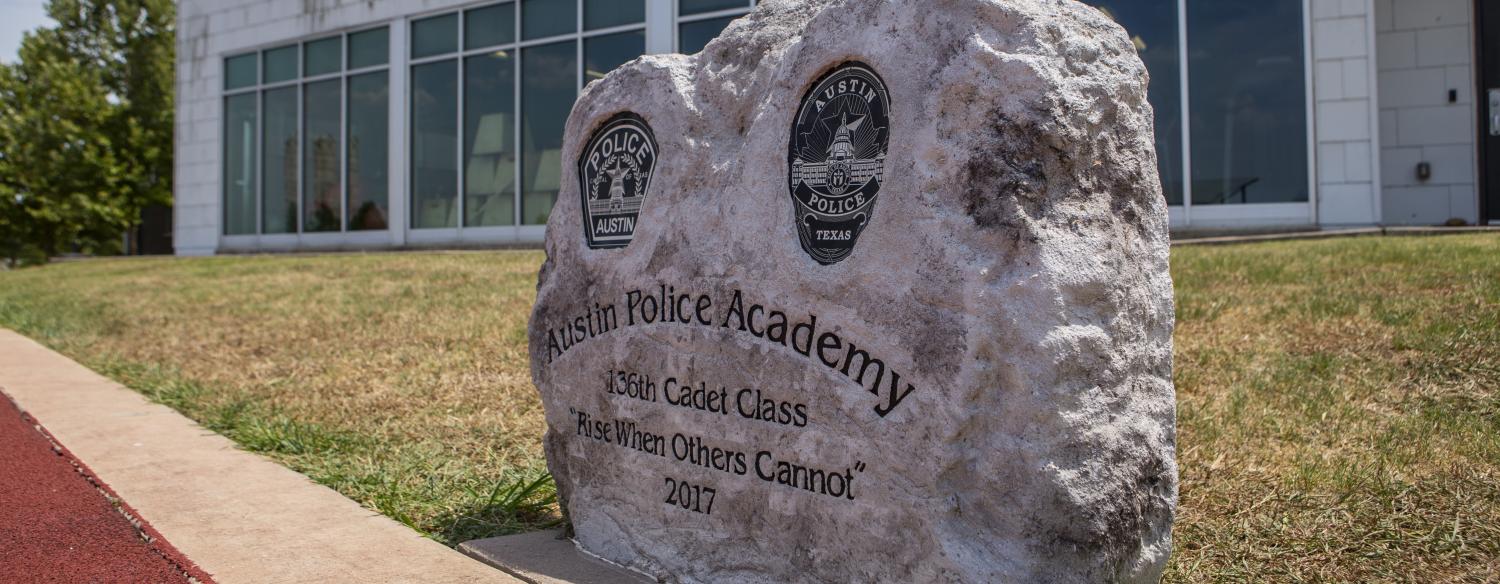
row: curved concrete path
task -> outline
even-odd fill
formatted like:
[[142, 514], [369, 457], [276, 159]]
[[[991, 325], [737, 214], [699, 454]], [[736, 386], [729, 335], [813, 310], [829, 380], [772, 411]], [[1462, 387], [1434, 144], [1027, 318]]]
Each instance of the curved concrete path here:
[[454, 583], [513, 582], [520, 581], [420, 535], [285, 467], [254, 454], [236, 449], [233, 443], [164, 406], [148, 402], [144, 397], [14, 332], [0, 328], [0, 389], [45, 426], [46, 430], [145, 518], [160, 534], [219, 583], [392, 582]]

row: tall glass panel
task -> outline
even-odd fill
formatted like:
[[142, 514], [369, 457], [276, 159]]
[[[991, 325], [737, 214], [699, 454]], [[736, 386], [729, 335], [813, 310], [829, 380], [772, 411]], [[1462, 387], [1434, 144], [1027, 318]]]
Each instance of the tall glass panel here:
[[584, 29], [589, 30], [645, 22], [645, 0], [584, 0]]
[[469, 10], [464, 15], [464, 49], [473, 49], [513, 42], [515, 30], [514, 12], [516, 5], [513, 2]]
[[465, 61], [464, 113], [464, 156], [465, 226], [498, 226], [515, 224], [515, 177], [516, 163], [515, 148], [514, 59], [509, 51], [497, 51], [471, 57]]
[[256, 85], [258, 80], [258, 54], [253, 53], [229, 58], [225, 60], [225, 89], [229, 90]]
[[224, 219], [223, 231], [225, 235], [255, 234], [256, 228], [256, 146], [257, 96], [254, 92], [225, 98], [224, 165]]
[[1303, 0], [1188, 0], [1190, 115], [1193, 203], [1197, 205], [1293, 202], [1309, 201]]
[[522, 38], [528, 40], [576, 32], [577, 24], [577, 0], [522, 0]]
[[341, 133], [342, 81], [337, 79], [304, 85], [304, 120], [305, 136], [303, 172], [304, 232], [337, 231], [341, 229], [341, 204], [342, 200], [340, 158], [341, 154]]
[[562, 141], [565, 122], [576, 96], [577, 68], [575, 41], [525, 48], [522, 53], [521, 85], [522, 99], [522, 224], [545, 224], [560, 187]]
[[1181, 78], [1177, 3], [1158, 0], [1088, 0], [1094, 5], [1113, 18], [1127, 30], [1150, 74], [1148, 98], [1155, 112], [1155, 143], [1158, 157], [1159, 171], [1165, 196], [1169, 204], [1181, 206], [1183, 199]]
[[411, 78], [411, 134], [412, 228], [457, 227], [457, 169], [458, 117], [457, 60], [445, 60], [413, 67]]
[[309, 77], [342, 71], [342, 40], [338, 36], [305, 43], [304, 48], [304, 74]]
[[684, 16], [727, 9], [740, 8], [746, 8], [750, 4], [745, 0], [679, 0], [679, 14]]
[[719, 35], [736, 17], [726, 17], [685, 23], [679, 25], [678, 53], [686, 54], [693, 54], [702, 50], [708, 43]]
[[414, 59], [456, 51], [458, 47], [458, 14], [454, 13], [413, 21], [411, 33], [411, 57]]
[[598, 36], [586, 39], [584, 50], [584, 84], [601, 78], [613, 69], [639, 56], [644, 54], [645, 31], [632, 31], [628, 32]]
[[356, 69], [387, 64], [389, 58], [389, 30], [385, 27], [352, 33], [348, 37], [348, 69]]
[[294, 45], [264, 51], [264, 82], [268, 84], [295, 79], [299, 76], [298, 45]]
[[299, 164], [298, 86], [291, 86], [263, 92], [263, 110], [264, 116], [262, 173], [263, 177], [262, 228], [263, 233], [293, 233], [297, 232]]
[[385, 230], [388, 226], [388, 193], [389, 85], [387, 72], [380, 71], [350, 77], [348, 81], [348, 102], [347, 153], [346, 157], [348, 188], [348, 230]]

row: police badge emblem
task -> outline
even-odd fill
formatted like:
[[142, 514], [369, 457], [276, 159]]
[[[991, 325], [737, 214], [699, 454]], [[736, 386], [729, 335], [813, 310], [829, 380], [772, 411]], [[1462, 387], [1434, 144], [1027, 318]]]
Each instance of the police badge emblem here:
[[789, 150], [789, 184], [801, 245], [811, 258], [825, 266], [840, 262], [851, 254], [859, 236], [869, 223], [883, 179], [883, 168], [889, 141], [889, 95], [881, 78], [866, 64], [850, 61], [835, 68], [819, 79], [804, 97], [794, 120]]
[[640, 212], [647, 196], [658, 152], [653, 132], [644, 119], [630, 111], [612, 117], [594, 133], [578, 161], [579, 184], [583, 209], [583, 222], [587, 245], [592, 249], [624, 248], [633, 238]]

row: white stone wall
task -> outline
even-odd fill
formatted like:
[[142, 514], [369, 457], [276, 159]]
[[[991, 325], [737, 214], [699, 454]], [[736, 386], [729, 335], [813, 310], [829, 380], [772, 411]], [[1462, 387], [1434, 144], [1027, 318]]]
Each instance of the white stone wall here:
[[1374, 44], [1371, 0], [1313, 0], [1311, 5], [1314, 82], [1318, 197], [1317, 222], [1324, 226], [1367, 225], [1380, 222], [1379, 186], [1374, 176], [1377, 158], [1374, 146], [1379, 140], [1374, 114], [1376, 107], [1372, 87]]
[[178, 5], [174, 173], [174, 244], [178, 255], [200, 255], [214, 253], [221, 221], [217, 191], [220, 154], [219, 131], [221, 103], [218, 99], [220, 65], [207, 60], [209, 19], [206, 15], [209, 2], [187, 0]]
[[404, 17], [472, 3], [465, 0], [441, 0], [349, 2], [334, 0], [181, 0], [178, 8], [175, 203], [175, 244], [178, 255], [207, 255], [217, 251], [221, 229], [221, 139], [223, 95], [222, 66], [226, 56], [326, 33], [367, 26]]
[[[1457, 218], [1473, 223], [1478, 218], [1476, 133], [1477, 129], [1473, 60], [1475, 42], [1471, 0], [1376, 0], [1381, 148], [1381, 175], [1385, 224], [1431, 225]], [[1416, 167], [1423, 161], [1432, 165], [1432, 177], [1424, 182], [1418, 178]], [[1456, 102], [1450, 102], [1449, 91], [1456, 91]]]

